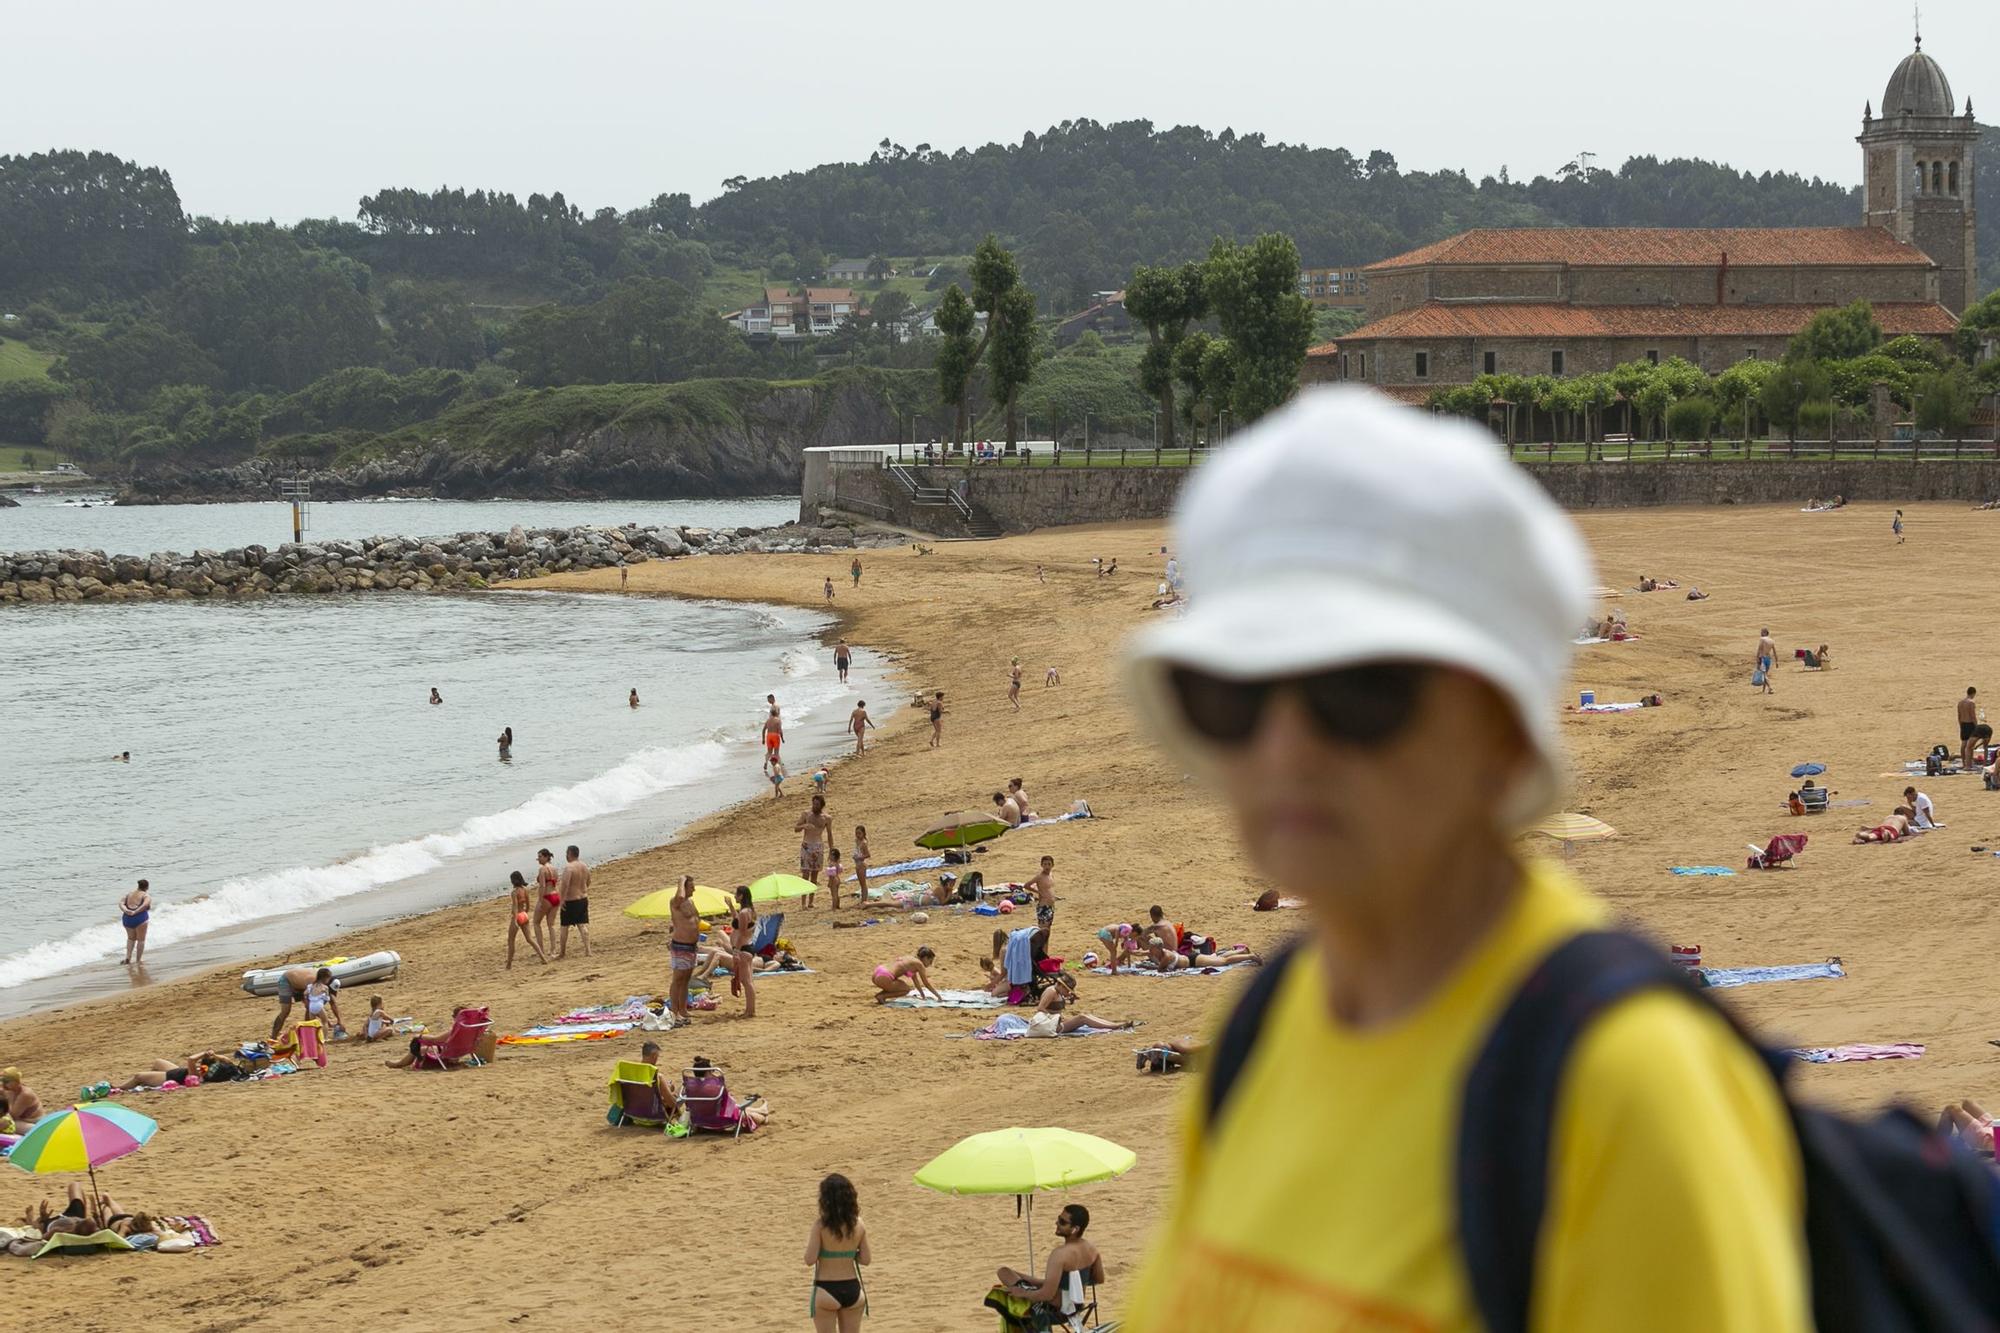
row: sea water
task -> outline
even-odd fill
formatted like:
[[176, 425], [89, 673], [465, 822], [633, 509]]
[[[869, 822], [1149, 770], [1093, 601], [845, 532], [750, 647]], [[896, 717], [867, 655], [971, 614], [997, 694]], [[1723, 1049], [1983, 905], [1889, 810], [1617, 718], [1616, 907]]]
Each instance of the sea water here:
[[[146, 951], [150, 977], [294, 945], [401, 914], [502, 892], [510, 868], [532, 876], [535, 848], [577, 842], [591, 862], [663, 842], [688, 821], [743, 797], [766, 793], [756, 739], [770, 692], [784, 708], [792, 770], [841, 753], [839, 728], [855, 696], [884, 677], [880, 660], [858, 651], [849, 686], [838, 683], [823, 639], [828, 617], [794, 609], [608, 594], [501, 592], [478, 595], [351, 595], [225, 603], [74, 604], [14, 609], [0, 616], [0, 778], [0, 1014], [80, 998], [130, 984], [116, 900], [143, 876], [156, 900]], [[782, 868], [782, 847], [770, 866], [690, 867], [719, 882]], [[515, 742], [503, 760], [496, 737], [511, 725]]]

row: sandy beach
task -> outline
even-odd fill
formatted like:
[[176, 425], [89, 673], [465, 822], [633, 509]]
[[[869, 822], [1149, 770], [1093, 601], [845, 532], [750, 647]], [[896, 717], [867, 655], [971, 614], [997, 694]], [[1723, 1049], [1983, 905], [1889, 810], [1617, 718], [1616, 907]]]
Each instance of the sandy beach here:
[[[932, 944], [942, 985], [974, 986], [994, 922], [964, 913], [838, 931], [823, 894], [816, 913], [791, 905], [784, 931], [814, 973], [762, 982], [754, 1021], [719, 987], [720, 1009], [660, 1039], [677, 1065], [706, 1054], [774, 1108], [768, 1129], [740, 1142], [611, 1129], [603, 1117], [610, 1065], [640, 1040], [503, 1050], [491, 1068], [441, 1075], [383, 1070], [395, 1046], [336, 1046], [330, 1067], [271, 1082], [128, 1098], [162, 1125], [151, 1145], [99, 1173], [121, 1203], [208, 1217], [224, 1244], [189, 1256], [108, 1256], [7, 1267], [16, 1324], [218, 1330], [325, 1321], [380, 1328], [572, 1327], [584, 1321], [757, 1329], [807, 1326], [804, 1242], [819, 1176], [840, 1169], [856, 1181], [876, 1258], [867, 1274], [872, 1328], [949, 1331], [992, 1326], [979, 1303], [998, 1264], [1024, 1262], [1023, 1229], [1008, 1198], [944, 1198], [912, 1183], [917, 1167], [967, 1133], [1012, 1125], [1058, 1125], [1103, 1135], [1139, 1153], [1133, 1173], [1078, 1191], [1109, 1267], [1105, 1313], [1115, 1317], [1172, 1174], [1179, 1079], [1135, 1075], [1130, 1035], [1009, 1043], [960, 1040], [990, 1014], [882, 1008], [870, 1002], [872, 966]], [[1949, 827], [1897, 846], [1846, 845], [1901, 799], [1901, 763], [1957, 736], [1951, 708], [1968, 683], [2000, 698], [1984, 647], [1964, 632], [1969, 572], [2000, 516], [1948, 505], [1904, 506], [1909, 542], [1895, 546], [1887, 504], [1828, 513], [1735, 507], [1581, 515], [1604, 584], [1630, 590], [1643, 572], [1705, 589], [1614, 596], [1639, 640], [1579, 648], [1571, 686], [1613, 702], [1659, 691], [1663, 708], [1564, 718], [1577, 776], [1568, 807], [1609, 821], [1619, 836], [1570, 850], [1573, 872], [1667, 943], [1700, 945], [1712, 967], [1845, 960], [1847, 979], [1744, 987], [1728, 997], [1768, 1030], [1798, 1044], [1924, 1042], [1922, 1059], [1801, 1068], [1800, 1085], [1842, 1107], [2000, 1094], [1986, 1004], [1996, 859], [2000, 804], [1973, 776], [1918, 780]], [[989, 882], [1025, 878], [1052, 854], [1061, 901], [1052, 952], [1079, 959], [1097, 927], [1153, 905], [1219, 939], [1268, 949], [1304, 917], [1246, 910], [1258, 890], [1217, 804], [1137, 736], [1114, 680], [1119, 643], [1152, 615], [1163, 524], [1054, 530], [995, 542], [865, 553], [862, 585], [849, 587], [846, 556], [729, 556], [635, 566], [630, 592], [825, 606], [821, 580], [832, 576], [845, 637], [895, 658], [907, 691], [867, 701], [882, 730], [833, 773], [828, 792], [838, 847], [865, 823], [878, 864], [918, 853], [910, 840], [944, 811], [989, 808], [989, 793], [1020, 775], [1044, 816], [1086, 799], [1101, 818], [1010, 833], [977, 859]], [[402, 977], [379, 988], [391, 1010], [442, 1026], [453, 1003], [489, 1004], [500, 1031], [667, 985], [665, 924], [624, 919], [621, 907], [686, 872], [722, 888], [796, 864], [795, 821], [811, 790], [800, 773], [783, 801], [753, 800], [700, 823], [666, 845], [597, 870], [592, 956], [504, 971], [504, 898], [371, 928], [298, 956], [401, 951]], [[240, 993], [234, 968], [0, 1025], [0, 1052], [53, 1107], [88, 1081], [265, 1034], [275, 1007]], [[1148, 1041], [1196, 1031], [1242, 981], [1239, 973], [1206, 979], [1083, 978], [1087, 1010], [1143, 1020]], [[1783, 810], [1793, 764], [1823, 762], [1836, 800], [1871, 802], [1800, 820]], [[1787, 831], [1812, 836], [1796, 870], [1742, 874], [1745, 845]], [[0, 1212], [15, 1215], [65, 1182], [0, 1171]], [[1752, 649], [1767, 624], [1784, 654], [1768, 697], [1749, 686]], [[944, 747], [933, 751], [911, 694], [946, 691]], [[1806, 673], [1790, 650], [1831, 643], [1835, 670]], [[1736, 866], [1734, 877], [1675, 878], [1669, 865]], [[1020, 713], [1006, 704], [1008, 660], [1025, 669]], [[616, 570], [546, 584], [615, 590]], [[343, 993], [351, 1027], [366, 1008], [367, 986]], [[1118, 558], [1119, 575], [1095, 578], [1092, 557]], [[1043, 1253], [1055, 1208], [1035, 1213]]]

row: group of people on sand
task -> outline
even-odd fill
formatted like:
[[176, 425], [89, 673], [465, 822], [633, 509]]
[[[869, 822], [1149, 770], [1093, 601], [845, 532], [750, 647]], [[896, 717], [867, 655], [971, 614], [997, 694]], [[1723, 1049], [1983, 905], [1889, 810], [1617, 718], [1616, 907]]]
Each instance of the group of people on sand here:
[[1032, 808], [1020, 777], [1008, 778], [1006, 790], [993, 792], [991, 798], [997, 817], [1011, 828], [1039, 818]]
[[571, 928], [577, 931], [585, 958], [590, 956], [589, 923], [589, 895], [591, 872], [576, 845], [566, 847], [564, 865], [558, 871], [552, 850], [543, 847], [536, 854], [537, 866], [532, 887], [520, 870], [509, 872], [509, 888], [506, 969], [513, 968], [517, 938], [527, 944], [544, 964], [566, 957]]
[[694, 901], [696, 885], [693, 875], [684, 873], [669, 904], [669, 986], [666, 1017], [672, 1027], [691, 1023], [690, 994], [693, 982], [725, 971], [730, 978], [732, 995], [743, 998], [745, 1019], [756, 1016], [755, 976], [761, 971], [795, 969], [797, 961], [781, 951], [775, 941], [767, 948], [755, 948], [759, 917], [748, 885], [736, 886], [725, 932], [712, 932], [717, 937], [705, 942], [700, 912]]
[[1262, 959], [1246, 945], [1221, 946], [1214, 938], [1189, 929], [1185, 924], [1169, 921], [1161, 905], [1150, 906], [1147, 920], [1115, 923], [1099, 929], [1096, 936], [1105, 949], [1103, 966], [1116, 975], [1121, 966], [1139, 966], [1141, 959], [1160, 972], [1261, 963]]
[[[45, 1201], [27, 1210], [22, 1216], [22, 1226], [38, 1233], [44, 1240], [62, 1234], [89, 1236], [108, 1231], [121, 1237], [154, 1234], [159, 1224], [146, 1212], [126, 1208], [108, 1195], [86, 1195], [81, 1185], [72, 1182], [67, 1188], [65, 1204], [58, 1210]], [[42, 1248], [42, 1242], [30, 1237], [7, 1242], [7, 1252], [19, 1256], [32, 1256]]]

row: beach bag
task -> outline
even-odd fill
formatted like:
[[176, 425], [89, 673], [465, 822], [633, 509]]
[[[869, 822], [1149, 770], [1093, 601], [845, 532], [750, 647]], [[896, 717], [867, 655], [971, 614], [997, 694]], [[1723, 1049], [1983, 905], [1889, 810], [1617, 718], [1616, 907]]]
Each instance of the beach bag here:
[[1761, 667], [1753, 671], [1751, 682], [1752, 685], [1761, 687], [1766, 683], [1766, 673]]
[[[1851, 1119], [1795, 1101], [1785, 1094], [1801, 1155], [1814, 1327], [1829, 1333], [1983, 1333], [2000, 1325], [2000, 1173], [1898, 1108], [1865, 1120]], [[1527, 1333], [1537, 1237], [1547, 1201], [1550, 1143], [1566, 1055], [1598, 1015], [1636, 992], [1667, 988], [1723, 1016], [1768, 1065], [1781, 1086], [1790, 1057], [1761, 1046], [1649, 941], [1621, 931], [1579, 934], [1553, 950], [1521, 985], [1485, 1042], [1466, 1081], [1456, 1158], [1458, 1236], [1476, 1305], [1490, 1333]], [[1287, 949], [1262, 968], [1228, 1019], [1211, 1056], [1206, 1101], [1207, 1123], [1216, 1123], [1256, 1041], [1262, 1019], [1297, 950]]]
[[960, 902], [975, 902], [980, 898], [983, 887], [983, 871], [971, 871], [957, 885], [956, 896]]

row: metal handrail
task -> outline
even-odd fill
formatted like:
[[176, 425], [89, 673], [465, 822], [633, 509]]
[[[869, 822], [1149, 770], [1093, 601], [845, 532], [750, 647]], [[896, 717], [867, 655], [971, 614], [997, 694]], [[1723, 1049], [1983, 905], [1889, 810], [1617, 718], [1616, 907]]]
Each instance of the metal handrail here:
[[952, 505], [966, 521], [970, 522], [973, 517], [973, 511], [968, 501], [955, 490], [947, 488], [946, 492]]

